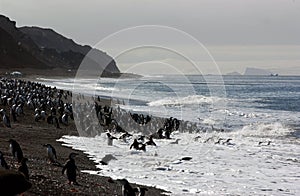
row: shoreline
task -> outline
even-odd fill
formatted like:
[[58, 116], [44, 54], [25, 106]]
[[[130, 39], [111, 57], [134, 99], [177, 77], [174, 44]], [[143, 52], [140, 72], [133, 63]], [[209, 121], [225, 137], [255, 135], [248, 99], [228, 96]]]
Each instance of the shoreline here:
[[[9, 145], [7, 141], [11, 138], [16, 140], [20, 145], [24, 154], [29, 160], [27, 164], [29, 169], [30, 181], [32, 184], [32, 188], [27, 191], [26, 195], [100, 195], [121, 195], [121, 185], [115, 182], [108, 177], [90, 174], [81, 172], [78, 176], [78, 180], [79, 186], [71, 185], [67, 184], [67, 178], [61, 174], [61, 167], [49, 164], [47, 161], [47, 157], [46, 148], [41, 145], [48, 143], [55, 147], [59, 163], [64, 164], [70, 152], [76, 152], [80, 155], [75, 159], [77, 165], [80, 170], [100, 171], [96, 167], [96, 163], [88, 158], [87, 154], [81, 151], [73, 150], [72, 148], [64, 146], [63, 143], [56, 141], [65, 135], [70, 135], [79, 136], [74, 122], [73, 121], [67, 126], [61, 125], [61, 129], [58, 129], [44, 121], [36, 122], [34, 120], [34, 111], [24, 107], [25, 116], [19, 117], [17, 122], [12, 122], [11, 124], [12, 128], [6, 128], [1, 122], [0, 129], [0, 149], [3, 153], [7, 163], [10, 165], [10, 169], [16, 170], [18, 166], [13, 159], [9, 149]], [[147, 195], [161, 195], [166, 192], [166, 191], [152, 187], [147, 187], [148, 190]], [[17, 79], [33, 81], [33, 78], [19, 78]], [[134, 187], [145, 187], [147, 186], [131, 184]], [[9, 107], [0, 106], [8, 111], [9, 111]]]
[[[105, 166], [96, 174], [110, 176], [116, 179], [120, 176], [124, 177], [133, 182], [155, 186], [155, 184], [162, 185], [169, 181], [171, 186], [164, 188], [160, 186], [159, 187], [173, 192], [164, 194], [183, 194], [187, 193], [196, 194], [196, 193], [237, 194], [250, 193], [243, 185], [250, 182], [241, 182], [240, 178], [245, 179], [249, 174], [242, 172], [237, 177], [235, 171], [244, 171], [243, 168], [248, 168], [248, 163], [254, 161], [250, 169], [254, 171], [261, 169], [268, 171], [268, 164], [278, 165], [278, 172], [270, 173], [267, 177], [262, 179], [265, 185], [272, 181], [274, 177], [284, 171], [293, 170], [297, 168], [296, 162], [285, 155], [286, 149], [291, 149], [292, 157], [297, 156], [297, 148], [293, 145], [299, 143], [296, 141], [291, 143], [284, 141], [282, 136], [290, 136], [289, 128], [280, 123], [276, 124], [265, 124], [262, 122], [250, 126], [246, 126], [247, 129], [242, 132], [231, 132], [223, 131], [212, 127], [208, 130], [198, 130], [207, 132], [202, 135], [189, 135], [183, 137], [176, 133], [172, 139], [181, 138], [179, 145], [171, 145], [175, 140], [163, 140], [157, 144], [162, 147], [156, 154], [156, 148], [151, 148], [147, 149], [147, 153], [140, 153], [147, 156], [133, 156], [129, 157], [125, 154], [120, 154], [124, 152], [128, 152], [128, 147], [122, 148], [118, 148], [122, 151], [116, 152], [116, 148], [110, 148], [107, 144], [107, 140], [105, 133], [100, 140], [97, 138], [75, 138], [69, 140], [72, 142], [64, 141], [68, 145], [83, 152], [98, 152], [96, 157], [93, 153], [90, 155], [81, 154], [90, 162], [82, 165], [86, 167], [80, 169], [84, 170], [91, 161], [86, 157], [89, 157], [97, 163], [107, 153], [117, 153], [119, 162], [112, 162], [113, 168], [117, 169], [105, 170]], [[94, 183], [94, 176], [87, 174], [81, 174], [93, 179], [84, 180], [85, 178], [80, 179], [87, 185], [84, 187], [66, 186], [70, 188], [64, 194], [71, 192], [81, 192], [77, 195], [83, 195], [82, 190], [91, 188], [99, 190], [105, 195], [119, 195], [121, 186], [109, 184], [106, 186], [108, 179], [102, 176], [103, 183], [98, 180]], [[277, 188], [275, 184], [267, 186], [257, 187], [254, 180], [250, 185], [256, 193], [260, 193], [264, 194], [266, 188], [276, 194]], [[148, 170], [142, 165], [149, 160], [153, 160], [152, 155], [159, 155], [165, 159], [158, 164], [152, 164]], [[257, 154], [258, 149], [261, 154], [267, 153], [278, 152], [282, 155], [283, 162], [267, 158], [270, 156], [261, 156]], [[293, 188], [289, 176], [283, 176], [282, 180], [287, 180], [288, 183], [286, 187], [281, 186], [279, 191], [286, 190], [287, 194], [293, 191], [297, 192], [297, 189]], [[236, 183], [235, 189], [230, 189], [224, 184], [219, 184], [216, 179], [226, 180], [230, 176], [230, 181]], [[186, 166], [181, 161], [184, 156], [191, 156], [193, 161], [187, 164], [187, 169], [182, 170], [180, 166]], [[135, 165], [143, 166], [135, 172], [129, 173], [122, 175], [123, 167], [128, 171], [135, 171]], [[35, 131], [50, 130], [44, 128], [47, 124], [43, 123], [43, 126], [35, 123], [38, 127], [34, 127]], [[56, 130], [65, 132], [69, 135], [72, 135], [72, 126], [64, 127], [63, 125], [64, 130]], [[151, 180], [149, 184], [143, 180], [139, 182], [134, 180], [139, 178], [139, 176], [145, 176]], [[231, 166], [233, 170], [223, 170], [223, 159]], [[34, 178], [38, 182], [45, 179], [45, 175], [34, 174]], [[186, 144], [190, 144], [191, 149], [174, 158], [174, 155], [184, 151]], [[210, 151], [215, 152], [203, 158], [202, 154]], [[167, 180], [160, 177], [163, 170], [167, 177]], [[62, 158], [58, 154], [59, 160], [65, 161], [68, 153], [64, 153], [67, 155]], [[231, 139], [231, 142], [219, 142], [226, 139]], [[251, 172], [250, 176], [255, 179], [255, 172]], [[45, 166], [46, 155], [43, 153], [44, 159], [43, 165]], [[82, 162], [81, 155], [75, 160]], [[59, 185], [59, 190], [63, 190], [65, 186]], [[60, 168], [54, 168], [54, 172], [59, 172]], [[58, 181], [66, 184], [66, 176], [63, 181]], [[254, 135], [250, 132], [260, 130]], [[92, 171], [95, 171], [93, 161], [92, 163]], [[191, 175], [186, 175], [188, 171], [192, 171]], [[33, 126], [27, 127], [24, 128], [31, 130]], [[206, 183], [211, 184], [211, 187], [205, 186]], [[59, 147], [65, 147], [60, 142]], [[43, 187], [49, 186], [43, 182]], [[58, 183], [53, 180], [49, 183]], [[156, 195], [152, 192], [147, 195]], [[199, 179], [193, 178], [195, 174]], [[85, 96], [88, 100], [92, 97]], [[91, 192], [88, 195], [96, 195]], [[268, 140], [272, 143], [267, 145]], [[80, 130], [78, 135], [82, 136]], [[151, 156], [147, 157], [149, 151]], [[194, 167], [190, 169], [189, 164]], [[213, 173], [214, 175], [210, 178], [209, 176]], [[177, 183], [183, 181], [182, 185]], [[163, 191], [156, 194], [163, 194]], [[93, 99], [89, 101], [93, 104]], [[83, 146], [79, 144], [83, 141]], [[211, 164], [214, 166], [212, 171]], [[119, 142], [115, 144], [118, 147]], [[89, 143], [93, 145], [85, 145]], [[75, 135], [77, 135], [75, 128]], [[96, 131], [93, 133], [100, 133]], [[78, 139], [82, 141], [77, 142]], [[29, 122], [30, 125], [34, 124]], [[201, 183], [205, 180], [204, 184]]]

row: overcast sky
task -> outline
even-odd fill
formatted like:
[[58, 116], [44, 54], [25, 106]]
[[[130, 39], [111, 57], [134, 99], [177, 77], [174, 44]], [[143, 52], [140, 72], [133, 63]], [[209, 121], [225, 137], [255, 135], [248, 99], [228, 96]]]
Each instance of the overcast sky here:
[[[105, 37], [123, 29], [139, 25], [164, 25], [178, 29], [191, 35], [205, 46], [216, 61], [222, 73], [227, 73], [233, 71], [243, 72], [246, 67], [264, 68], [282, 74], [300, 74], [300, 0], [294, 0], [198, 0], [184, 0], [180, 1], [174, 0], [107, 0], [103, 1], [97, 0], [54, 0], [50, 1], [32, 0], [0, 0], [0, 7], [1, 13], [16, 21], [18, 26], [34, 26], [49, 27], [81, 44], [88, 44], [94, 46]], [[120, 68], [124, 71], [134, 64], [143, 62], [143, 58], [171, 63], [177, 59], [170, 56], [156, 55], [146, 50], [146, 52], [139, 51], [138, 59], [131, 58], [119, 63]], [[201, 66], [201, 70], [205, 73], [216, 72], [211, 70]], [[190, 47], [183, 43], [183, 47]], [[180, 66], [185, 66], [182, 61]], [[150, 71], [145, 68], [145, 72]]]

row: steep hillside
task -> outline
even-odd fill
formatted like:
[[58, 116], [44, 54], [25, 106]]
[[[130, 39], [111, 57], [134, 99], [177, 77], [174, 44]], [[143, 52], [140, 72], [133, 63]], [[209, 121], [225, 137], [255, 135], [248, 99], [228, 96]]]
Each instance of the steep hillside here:
[[[43, 50], [48, 49], [54, 49], [67, 61], [69, 65], [77, 65], [79, 66], [84, 57], [92, 49], [93, 48], [87, 45], [83, 46], [76, 43], [71, 39], [69, 39], [59, 34], [51, 29], [46, 29], [38, 27], [21, 27], [20, 30], [27, 35]], [[109, 56], [103, 52], [97, 49], [93, 49], [93, 60], [98, 59], [102, 60], [97, 62], [103, 67], [107, 65], [101, 62], [109, 62], [107, 67], [104, 71], [115, 73], [119, 73], [119, 69], [118, 69], [114, 60]]]
[[[12, 21], [7, 17], [0, 15], [1, 41], [0, 43], [1, 53], [0, 69], [6, 69], [10, 67], [15, 68], [46, 69], [53, 69], [71, 70], [76, 71], [83, 60], [88, 52], [92, 52], [93, 58], [88, 60], [93, 66], [103, 72], [102, 76], [117, 76], [121, 74], [114, 60], [109, 56], [103, 52], [86, 45], [86, 46], [79, 45], [72, 40], [61, 35], [51, 29], [47, 29], [36, 27], [24, 27], [16, 28], [16, 22]], [[11, 51], [8, 54], [7, 51]]]
[[23, 47], [21, 42], [17, 42], [12, 36], [0, 27], [0, 65], [5, 66], [8, 70], [18, 68], [24, 68], [28, 67], [38, 69], [47, 68], [49, 67], [40, 61], [30, 53]]

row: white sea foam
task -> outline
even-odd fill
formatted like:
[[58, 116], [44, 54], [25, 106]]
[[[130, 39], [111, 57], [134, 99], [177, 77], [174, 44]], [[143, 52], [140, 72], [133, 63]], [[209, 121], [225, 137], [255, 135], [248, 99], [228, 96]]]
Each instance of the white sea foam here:
[[169, 105], [173, 106], [180, 105], [201, 104], [211, 104], [216, 102], [222, 100], [221, 98], [217, 97], [210, 97], [199, 95], [191, 95], [193, 96], [179, 97], [174, 97], [166, 98], [155, 101], [149, 102], [148, 105], [151, 106], [165, 106]]
[[75, 83], [74, 79], [69, 79], [71, 80], [65, 79], [51, 79], [37, 78], [40, 80], [45, 81], [42, 83], [45, 83], [47, 85], [59, 88], [59, 89], [63, 89], [76, 91], [76, 90], [81, 93], [84, 93], [91, 94], [92, 92], [99, 91], [106, 93], [109, 92], [117, 91], [119, 89], [112, 87], [107, 87], [99, 85], [98, 86], [95, 80], [87, 79], [83, 79], [77, 80]]
[[53, 83], [56, 87], [61, 86], [67, 86], [70, 87], [68, 86], [73, 87], [74, 85], [74, 84], [69, 82], [53, 82]]
[[[232, 132], [217, 132], [193, 134], [183, 133], [174, 133], [171, 140], [155, 140], [157, 147], [147, 146], [147, 152], [140, 152], [128, 149], [132, 139], [126, 143], [122, 141], [116, 141], [113, 146], [108, 146], [106, 140], [105, 134], [93, 138], [89, 138], [70, 136], [65, 136], [59, 140], [76, 149], [86, 152], [98, 165], [97, 167], [101, 169], [100, 175], [110, 176], [115, 179], [120, 178], [125, 178], [132, 182], [163, 188], [172, 192], [172, 195], [181, 195], [185, 194], [192, 195], [198, 194], [227, 195], [280, 195], [284, 194], [293, 195], [300, 195], [300, 153], [300, 149], [299, 140], [294, 139], [290, 143], [277, 137], [272, 137], [273, 134], [281, 135], [287, 131], [281, 124], [261, 126], [261, 130], [250, 129], [247, 127], [241, 130]], [[111, 154], [117, 158], [117, 160], [112, 160], [106, 167], [99, 164], [100, 160], [107, 154]], [[219, 144], [213, 144], [220, 138], [232, 138], [231, 143], [225, 145]], [[257, 132], [264, 131], [269, 130], [268, 138], [257, 138]], [[193, 159], [189, 161], [184, 161], [179, 159], [189, 156]], [[179, 144], [170, 144], [176, 139], [180, 138]], [[266, 145], [267, 139], [272, 139], [272, 144]], [[256, 134], [248, 134], [248, 132], [255, 132]], [[208, 138], [213, 138], [205, 143]], [[196, 136], [202, 136], [196, 140]], [[258, 145], [260, 141], [265, 143]]]
[[284, 127], [281, 123], [277, 122], [276, 122], [272, 124], [258, 123], [257, 123], [250, 125], [244, 126], [241, 132], [242, 135], [245, 136], [268, 137], [271, 138], [276, 137], [285, 136], [289, 135], [292, 131], [290, 128]]
[[78, 84], [78, 87], [76, 88], [82, 88], [87, 90], [85, 91], [105, 91], [105, 92], [109, 91], [110, 92], [115, 91], [118, 89], [111, 87], [105, 87], [100, 85], [94, 84], [95, 85], [87, 84]]

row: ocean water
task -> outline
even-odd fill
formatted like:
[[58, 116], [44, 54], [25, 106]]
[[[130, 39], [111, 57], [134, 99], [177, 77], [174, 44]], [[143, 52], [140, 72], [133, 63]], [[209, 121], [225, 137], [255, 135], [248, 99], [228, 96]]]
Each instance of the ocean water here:
[[[300, 195], [300, 76], [265, 76], [148, 76], [136, 79], [76, 79], [75, 86], [72, 79], [40, 79], [43, 83], [78, 92], [114, 99], [118, 108], [135, 113], [140, 113], [162, 117], [175, 117], [185, 122], [185, 126], [179, 131], [173, 133], [170, 140], [155, 140], [157, 147], [147, 146], [147, 152], [141, 152], [129, 149], [130, 144], [139, 133], [135, 132], [133, 137], [126, 142], [120, 141], [115, 141], [113, 146], [108, 146], [105, 133], [94, 137], [83, 137], [65, 136], [59, 140], [66, 145], [86, 152], [92, 160], [96, 162], [101, 170], [97, 174], [120, 178], [125, 178], [132, 182], [159, 187], [172, 192], [172, 195], [194, 195], [198, 194], [209, 195]], [[107, 153], [117, 158], [105, 166], [98, 164]], [[190, 161], [181, 160], [181, 157], [193, 157]], [[229, 143], [223, 142], [228, 138], [232, 139]], [[177, 144], [173, 144], [176, 139], [181, 139]], [[153, 125], [153, 133], [157, 128]], [[220, 138], [225, 139], [217, 143]]]

